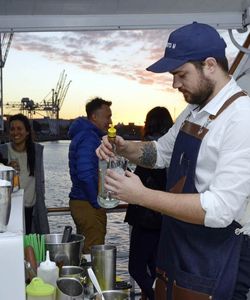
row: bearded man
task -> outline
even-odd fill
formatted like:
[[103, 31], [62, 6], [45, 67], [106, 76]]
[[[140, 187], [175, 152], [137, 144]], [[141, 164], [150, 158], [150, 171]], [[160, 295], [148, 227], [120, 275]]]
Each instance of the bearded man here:
[[[116, 136], [116, 152], [138, 165], [150, 168], [168, 168], [168, 179], [166, 192], [152, 190], [144, 186], [136, 175], [128, 171], [122, 176], [111, 171], [107, 172], [105, 188], [114, 193], [116, 198], [131, 203], [147, 207], [163, 214], [163, 221], [158, 253], [158, 266], [159, 280], [156, 285], [156, 300], [200, 300], [211, 299], [216, 300], [245, 299], [249, 288], [250, 272], [250, 244], [247, 230], [244, 230], [245, 221], [250, 217], [244, 216], [248, 203], [250, 192], [250, 140], [248, 131], [250, 127], [250, 99], [246, 94], [228, 74], [228, 64], [225, 53], [226, 44], [215, 29], [208, 25], [195, 22], [172, 32], [169, 37], [164, 57], [146, 69], [156, 73], [170, 72], [173, 76], [173, 87], [182, 93], [188, 105], [180, 115], [171, 129], [156, 142], [130, 142]], [[112, 147], [108, 141], [107, 137], [103, 137], [103, 142], [96, 151], [98, 156], [103, 159], [112, 156]], [[161, 286], [164, 293], [158, 293]]]

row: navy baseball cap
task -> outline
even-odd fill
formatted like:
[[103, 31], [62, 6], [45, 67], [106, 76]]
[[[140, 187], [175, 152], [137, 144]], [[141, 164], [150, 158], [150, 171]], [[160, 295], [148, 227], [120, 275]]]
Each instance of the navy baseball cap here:
[[182, 27], [172, 32], [169, 37], [167, 45], [165, 51], [164, 57], [159, 60], [147, 68], [146, 70], [156, 73], [170, 72], [181, 66], [189, 61], [200, 61], [204, 60], [208, 57], [221, 58], [225, 58], [225, 49], [227, 46], [224, 40], [214, 28], [206, 24], [194, 22], [193, 23]]

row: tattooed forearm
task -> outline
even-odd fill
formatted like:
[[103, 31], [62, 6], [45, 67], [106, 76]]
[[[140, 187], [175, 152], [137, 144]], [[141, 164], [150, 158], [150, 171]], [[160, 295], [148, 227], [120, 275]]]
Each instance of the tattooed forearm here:
[[139, 158], [139, 164], [142, 166], [149, 168], [153, 168], [156, 162], [157, 154], [156, 148], [154, 143], [152, 142], [147, 142], [145, 143], [144, 143], [142, 148], [141, 149], [142, 154]]

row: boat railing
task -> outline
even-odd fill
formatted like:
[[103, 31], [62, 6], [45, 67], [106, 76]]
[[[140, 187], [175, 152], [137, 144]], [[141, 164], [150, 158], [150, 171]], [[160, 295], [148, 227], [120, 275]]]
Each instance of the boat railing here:
[[[47, 208], [48, 216], [51, 216], [68, 215], [70, 215], [70, 208], [68, 207], [49, 207]], [[107, 213], [116, 213], [125, 212], [128, 206], [128, 204], [119, 204], [119, 205], [113, 208], [111, 208], [107, 209]]]

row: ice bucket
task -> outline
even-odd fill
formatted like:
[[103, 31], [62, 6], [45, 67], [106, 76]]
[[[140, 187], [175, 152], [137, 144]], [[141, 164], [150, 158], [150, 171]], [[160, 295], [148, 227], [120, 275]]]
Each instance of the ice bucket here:
[[6, 230], [9, 219], [11, 206], [11, 183], [8, 181], [0, 179], [0, 232], [5, 232]]
[[54, 260], [58, 266], [79, 266], [83, 247], [84, 243], [84, 236], [77, 234], [73, 234], [72, 233], [70, 242], [65, 243], [61, 243], [63, 234], [46, 234], [45, 237], [45, 246], [46, 250], [49, 250], [50, 254], [50, 258], [53, 262]]

